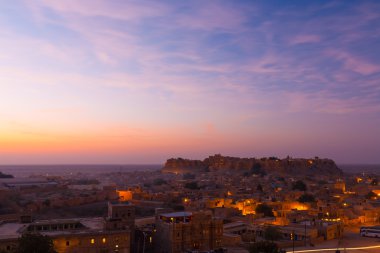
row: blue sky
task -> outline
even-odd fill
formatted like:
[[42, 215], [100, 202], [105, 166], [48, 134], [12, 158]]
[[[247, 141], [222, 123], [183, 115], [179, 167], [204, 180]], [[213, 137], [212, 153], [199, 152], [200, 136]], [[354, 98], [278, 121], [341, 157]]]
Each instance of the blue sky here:
[[340, 162], [379, 163], [380, 141], [380, 56], [380, 4], [376, 1], [124, 1], [76, 0], [56, 1], [39, 0], [35, 1], [9, 1], [2, 3], [3, 10], [0, 15], [0, 159], [5, 163], [140, 163], [163, 162], [167, 157], [178, 156], [200, 158], [216, 153], [241, 156], [313, 156], [330, 157]]

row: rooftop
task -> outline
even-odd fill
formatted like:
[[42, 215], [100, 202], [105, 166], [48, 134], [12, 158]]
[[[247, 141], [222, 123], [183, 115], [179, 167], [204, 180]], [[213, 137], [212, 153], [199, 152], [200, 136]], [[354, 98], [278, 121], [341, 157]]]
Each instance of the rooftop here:
[[110, 201], [112, 202], [108, 202], [113, 206], [129, 206], [133, 205], [131, 202], [127, 201], [121, 202], [123, 201]]
[[174, 212], [170, 213], [167, 213], [161, 214], [161, 216], [169, 218], [174, 217], [172, 218], [181, 217], [187, 217], [192, 216], [192, 213], [190, 212]]
[[51, 236], [66, 234], [84, 234], [103, 233], [104, 217], [96, 217], [94, 218], [88, 218], [66, 219], [42, 220], [30, 223], [24, 224], [26, 223], [4, 223], [0, 224], [0, 239], [14, 239], [19, 237], [23, 231], [27, 230], [28, 226], [41, 226], [62, 224], [75, 223], [79, 223], [84, 226], [77, 229], [49, 230], [39, 231], [40, 233], [45, 234]]

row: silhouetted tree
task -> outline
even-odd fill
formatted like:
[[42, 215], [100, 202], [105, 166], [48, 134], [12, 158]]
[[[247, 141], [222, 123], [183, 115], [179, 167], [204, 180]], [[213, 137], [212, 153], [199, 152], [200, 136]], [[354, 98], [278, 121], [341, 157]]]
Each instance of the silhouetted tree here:
[[252, 174], [256, 175], [265, 176], [266, 174], [265, 170], [263, 170], [261, 164], [259, 163], [255, 163], [252, 167], [250, 171], [251, 176]]
[[371, 191], [365, 196], [367, 200], [368, 199], [376, 199], [377, 198], [377, 194], [372, 191]]
[[43, 204], [48, 207], [50, 206], [51, 202], [49, 199], [47, 199], [43, 201]]
[[50, 237], [39, 234], [33, 233], [24, 233], [18, 240], [18, 248], [16, 252], [19, 253], [57, 253], [57, 251], [55, 251], [53, 242], [51, 238]]
[[155, 185], [160, 185], [167, 184], [167, 183], [164, 179], [160, 178], [158, 178], [154, 180], [153, 183]]
[[300, 196], [298, 200], [299, 202], [304, 203], [311, 202], [315, 202], [315, 197], [311, 194], [304, 194]]
[[306, 185], [303, 181], [299, 180], [295, 182], [292, 187], [293, 190], [305, 191], [307, 190], [307, 186]]
[[257, 205], [255, 210], [257, 214], [258, 213], [265, 215], [263, 216], [269, 217], [273, 217], [274, 215], [271, 207], [263, 203], [264, 204], [261, 204]]
[[266, 241], [261, 241], [259, 242], [253, 243], [249, 248], [249, 253], [278, 253], [279, 251], [277, 244], [272, 242]]
[[199, 189], [200, 189], [200, 188], [197, 183], [198, 182], [193, 181], [193, 182], [186, 183], [184, 187], [190, 189], [194, 190]]
[[269, 226], [265, 228], [264, 233], [264, 237], [265, 239], [273, 242], [274, 241], [278, 240], [282, 238], [282, 234], [278, 227], [274, 226]]
[[183, 179], [186, 180], [191, 179], [195, 179], [195, 175], [190, 173], [187, 173], [183, 175]]

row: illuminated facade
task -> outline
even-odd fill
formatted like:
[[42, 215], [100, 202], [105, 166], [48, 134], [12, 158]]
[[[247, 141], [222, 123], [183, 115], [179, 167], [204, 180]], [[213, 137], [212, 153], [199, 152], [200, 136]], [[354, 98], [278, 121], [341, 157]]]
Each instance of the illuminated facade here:
[[156, 227], [157, 231], [154, 238], [156, 252], [179, 253], [188, 250], [193, 250], [204, 251], [216, 249], [221, 247], [223, 232], [223, 224], [221, 219], [212, 218], [211, 212], [199, 212], [195, 213], [187, 212], [177, 212], [175, 213], [170, 213], [157, 215], [156, 220]]
[[130, 190], [118, 190], [116, 191], [118, 195], [120, 201], [128, 201], [132, 200], [133, 194], [134, 193]]
[[242, 215], [255, 214], [255, 209], [257, 205], [257, 204], [256, 200], [252, 199], [243, 199], [236, 201], [235, 201], [231, 198], [213, 198], [215, 199], [207, 200], [206, 205], [207, 208], [215, 208], [219, 207], [228, 208], [234, 208], [238, 209], [241, 213]]

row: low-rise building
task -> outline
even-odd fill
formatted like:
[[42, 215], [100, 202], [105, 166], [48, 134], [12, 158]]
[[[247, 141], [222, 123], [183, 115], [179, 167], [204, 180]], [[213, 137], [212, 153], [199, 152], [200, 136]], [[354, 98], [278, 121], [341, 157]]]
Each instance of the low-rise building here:
[[221, 247], [222, 243], [223, 229], [223, 224], [221, 219], [213, 218], [210, 211], [198, 212], [194, 213], [190, 212], [179, 212], [160, 214], [156, 218], [156, 229], [157, 231], [154, 239], [156, 252], [179, 253], [188, 250], [199, 250], [203, 251], [216, 249]]
[[134, 206], [128, 203], [109, 203], [109, 210], [108, 217], [68, 219], [40, 220], [27, 222], [27, 220], [23, 219], [24, 222], [13, 222], [0, 224], [0, 251], [11, 252], [17, 245], [19, 237], [24, 233], [37, 233], [48, 236], [53, 239], [54, 247], [58, 253], [88, 253], [109, 252], [130, 253], [134, 227]]

